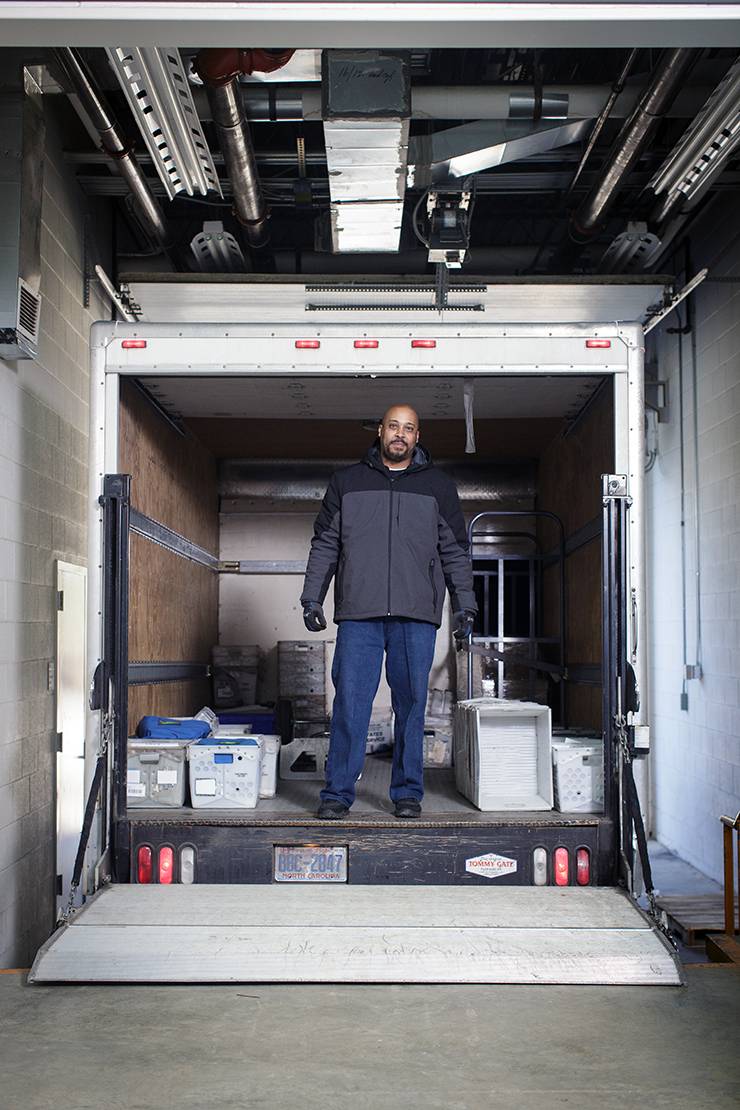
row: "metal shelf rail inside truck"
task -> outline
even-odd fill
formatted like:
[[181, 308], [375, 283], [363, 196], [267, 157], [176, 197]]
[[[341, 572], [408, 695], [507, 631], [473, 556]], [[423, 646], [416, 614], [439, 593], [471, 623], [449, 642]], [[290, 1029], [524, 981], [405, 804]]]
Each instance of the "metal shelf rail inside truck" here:
[[[129, 283], [143, 315], [136, 323], [100, 323], [93, 328], [88, 652], [93, 703], [88, 722], [86, 780], [101, 782], [100, 804], [88, 813], [91, 835], [82, 888], [89, 899], [39, 952], [31, 980], [237, 981], [242, 980], [586, 982], [679, 983], [680, 977], [670, 946], [631, 895], [640, 886], [626, 769], [647, 737], [641, 712], [628, 712], [628, 672], [644, 685], [643, 400], [643, 321], [665, 303], [663, 279], [600, 279], [507, 283], [482, 280], [449, 298], [466, 302], [463, 310], [424, 311], [428, 290], [394, 292], [392, 280], [374, 292], [326, 281], [319, 296], [304, 279], [210, 283], [164, 280]], [[129, 659], [130, 561], [132, 538], [223, 582], [233, 571], [175, 527], [141, 511], [136, 477], [121, 469], [120, 404], [131, 382], [139, 382], [167, 415], [210, 417], [250, 410], [280, 417], [286, 384], [298, 385], [302, 397], [332, 397], [334, 417], [363, 409], [370, 417], [387, 397], [409, 400], [441, 383], [464, 432], [463, 391], [474, 397], [474, 415], [494, 413], [521, 422], [539, 413], [568, 428], [589, 419], [599, 404], [609, 427], [600, 447], [610, 452], [611, 464], [590, 474], [588, 457], [579, 468], [598, 512], [587, 528], [563, 538], [565, 565], [589, 549], [598, 576], [569, 590], [554, 698], [556, 723], [567, 727], [569, 700], [586, 697], [604, 740], [604, 814], [477, 810], [456, 796], [450, 770], [428, 772], [428, 805], [411, 828], [381, 810], [358, 810], [338, 828], [278, 796], [253, 811], [135, 810], [126, 807], [126, 755], [129, 696], [139, 686], [206, 678], [208, 659]], [[347, 884], [291, 885], [274, 882], [275, 846], [340, 847], [347, 855]], [[173, 884], [136, 882], [140, 847], [171, 850]], [[598, 625], [600, 658], [580, 660], [574, 653], [573, 621]], [[585, 883], [571, 872], [559, 886], [552, 861], [559, 848], [573, 861], [581, 848], [590, 863]], [[514, 862], [508, 874], [487, 878], [465, 864], [491, 852]], [[566, 501], [571, 492], [559, 474], [550, 497]], [[545, 850], [545, 883], [535, 875], [535, 852]], [[411, 303], [404, 315], [383, 308], [401, 297]], [[543, 492], [543, 476], [531, 507], [548, 511]], [[504, 638], [504, 628], [485, 627], [486, 643]], [[550, 574], [550, 604], [557, 608], [557, 574]], [[283, 458], [292, 458], [287, 427]], [[180, 598], [183, 613], [198, 599]], [[188, 874], [178, 861], [188, 848]], [[373, 348], [355, 346], [370, 335]]]

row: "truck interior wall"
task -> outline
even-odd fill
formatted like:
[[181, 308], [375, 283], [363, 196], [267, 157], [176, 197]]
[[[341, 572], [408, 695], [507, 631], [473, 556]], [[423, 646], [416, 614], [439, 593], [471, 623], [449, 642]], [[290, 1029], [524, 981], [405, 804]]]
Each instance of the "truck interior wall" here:
[[[601, 474], [612, 471], [614, 458], [613, 393], [610, 380], [606, 380], [581, 417], [571, 424], [564, 422], [540, 458], [538, 481], [538, 508], [555, 513], [563, 521], [566, 541], [587, 525], [601, 516]], [[597, 536], [566, 557], [566, 658], [570, 665], [601, 665], [601, 546]], [[567, 690], [567, 725], [601, 730], [601, 687], [569, 683]], [[545, 569], [543, 577], [543, 618], [545, 635], [557, 634], [559, 591], [556, 568], [551, 565]], [[543, 550], [550, 551], [557, 542], [556, 527], [546, 522], [539, 527]]]
[[[302, 582], [300, 574], [222, 575], [219, 590], [219, 643], [224, 644], [259, 644], [264, 652], [258, 691], [260, 699], [269, 703], [277, 696], [277, 641], [306, 638], [299, 599]], [[187, 422], [216, 453], [225, 454], [232, 447], [233, 457], [294, 458], [299, 468], [301, 459], [335, 457], [360, 458], [372, 442], [374, 434], [353, 421], [317, 421], [310, 419], [277, 421], [199, 418]], [[252, 504], [249, 512], [221, 512], [220, 559], [306, 561], [319, 503], [287, 507], [276, 502]], [[535, 457], [560, 426], [560, 420], [546, 419], [476, 420], [476, 459], [505, 460]], [[422, 414], [422, 441], [434, 458], [465, 459], [464, 420], [425, 419]], [[429, 687], [457, 690], [456, 662], [452, 646], [449, 602], [438, 634]], [[333, 592], [331, 587], [324, 604], [329, 628], [317, 636], [328, 642], [328, 668], [332, 660], [337, 628], [333, 621]], [[383, 677], [375, 703], [376, 711], [390, 708], [390, 691]], [[466, 518], [491, 505], [464, 505]]]
[[[120, 472], [132, 474], [132, 507], [174, 530], [214, 554], [218, 552], [218, 501], [216, 461], [211, 453], [189, 431], [182, 437], [170, 426], [130, 381], [122, 380], [120, 416]], [[129, 658], [133, 661], [209, 661], [211, 647], [217, 641], [218, 577], [212, 570], [178, 556], [138, 535], [132, 535], [130, 546]], [[191, 713], [210, 701], [210, 684], [206, 680], [129, 688], [129, 718], [132, 729], [143, 714], [154, 712], [167, 715]]]

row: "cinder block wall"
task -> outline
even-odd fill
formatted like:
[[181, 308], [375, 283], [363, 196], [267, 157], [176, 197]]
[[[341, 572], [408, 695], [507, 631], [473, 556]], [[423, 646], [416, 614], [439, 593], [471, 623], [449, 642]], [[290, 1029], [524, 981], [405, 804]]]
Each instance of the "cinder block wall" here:
[[[722, 840], [718, 815], [740, 811], [740, 282], [734, 283], [707, 282], [695, 294], [695, 336], [682, 336], [686, 578], [686, 629], [688, 662], [696, 662], [696, 630], [697, 564], [694, 541], [697, 506], [694, 454], [693, 345], [696, 351], [698, 438], [698, 501], [702, 679], [687, 681], [688, 709], [681, 709], [683, 646], [681, 566], [681, 482], [679, 336], [667, 330], [680, 324], [673, 312], [647, 348], [657, 359], [660, 376], [668, 382], [668, 419], [659, 425], [657, 459], [647, 478], [648, 510], [649, 628], [650, 676], [649, 709], [653, 733], [653, 832], [661, 842], [713, 878], [721, 880]], [[710, 266], [710, 279], [740, 274], [740, 209], [734, 196], [717, 200], [690, 234], [692, 271]], [[675, 260], [679, 268], [684, 264], [681, 252]]]
[[40, 351], [37, 361], [0, 362], [0, 967], [26, 966], [53, 926], [55, 865], [55, 699], [49, 687], [49, 670], [54, 668], [56, 629], [56, 559], [86, 564], [86, 528], [88, 420], [88, 335], [93, 320], [109, 317], [109, 306], [94, 295], [89, 310], [83, 307], [82, 258], [84, 199], [67, 172], [49, 105], [42, 213], [42, 297]]

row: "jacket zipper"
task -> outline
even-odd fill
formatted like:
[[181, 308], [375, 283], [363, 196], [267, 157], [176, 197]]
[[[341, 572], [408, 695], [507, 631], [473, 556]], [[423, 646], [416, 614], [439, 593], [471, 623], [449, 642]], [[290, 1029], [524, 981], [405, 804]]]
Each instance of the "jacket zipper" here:
[[387, 603], [387, 616], [391, 616], [391, 559], [392, 539], [393, 517], [393, 479], [388, 478], [389, 484], [389, 515], [388, 538], [388, 580]]
[[431, 559], [429, 565], [429, 576], [433, 592], [433, 604], [436, 611], [438, 597], [438, 592], [434, 576], [435, 560]]

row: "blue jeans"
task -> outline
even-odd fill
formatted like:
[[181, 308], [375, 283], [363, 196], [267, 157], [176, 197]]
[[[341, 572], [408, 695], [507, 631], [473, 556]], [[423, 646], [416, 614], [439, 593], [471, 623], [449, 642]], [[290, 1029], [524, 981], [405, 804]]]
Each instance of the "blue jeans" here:
[[351, 806], [355, 798], [355, 785], [364, 765], [367, 733], [374, 699], [379, 684], [384, 653], [386, 657], [386, 677], [391, 690], [395, 720], [392, 774], [390, 796], [394, 802], [402, 798], [422, 799], [423, 793], [423, 736], [428, 680], [434, 654], [436, 627], [428, 622], [389, 617], [364, 620], [342, 620], [339, 624], [332, 674], [335, 690], [325, 788], [321, 792], [322, 800], [339, 801]]

